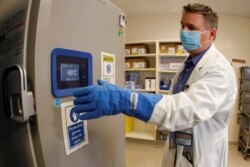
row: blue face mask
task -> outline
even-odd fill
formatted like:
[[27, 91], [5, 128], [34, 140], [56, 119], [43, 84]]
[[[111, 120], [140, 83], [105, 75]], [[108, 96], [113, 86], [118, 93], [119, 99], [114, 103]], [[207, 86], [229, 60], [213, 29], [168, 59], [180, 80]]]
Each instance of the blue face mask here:
[[[200, 34], [205, 32], [209, 30], [207, 30], [202, 32], [196, 31], [189, 31], [181, 30], [180, 33], [180, 38], [182, 43], [184, 47], [187, 51], [192, 51], [197, 49], [201, 47], [200, 40]], [[204, 45], [206, 43], [205, 41]]]

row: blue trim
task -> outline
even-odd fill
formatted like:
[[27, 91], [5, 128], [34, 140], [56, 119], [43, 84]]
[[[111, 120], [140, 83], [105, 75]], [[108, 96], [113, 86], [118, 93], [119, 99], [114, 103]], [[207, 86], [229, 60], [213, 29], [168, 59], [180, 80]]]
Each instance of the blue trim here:
[[93, 77], [92, 68], [92, 55], [89, 53], [80, 51], [72, 50], [61, 48], [56, 48], [52, 50], [51, 55], [51, 88], [52, 94], [56, 97], [72, 96], [74, 91], [78, 89], [79, 89], [79, 87], [75, 88], [59, 89], [58, 90], [57, 83], [57, 58], [61, 56], [65, 56], [78, 58], [82, 58], [87, 59], [88, 63], [88, 85], [92, 85], [92, 75]]

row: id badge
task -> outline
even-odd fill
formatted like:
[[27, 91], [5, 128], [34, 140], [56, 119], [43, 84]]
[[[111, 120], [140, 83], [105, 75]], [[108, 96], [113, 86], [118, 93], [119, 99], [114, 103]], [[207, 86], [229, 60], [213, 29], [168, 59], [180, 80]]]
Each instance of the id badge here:
[[176, 145], [180, 145], [190, 147], [192, 146], [193, 137], [192, 133], [188, 133], [180, 131], [176, 131], [174, 134], [174, 142]]

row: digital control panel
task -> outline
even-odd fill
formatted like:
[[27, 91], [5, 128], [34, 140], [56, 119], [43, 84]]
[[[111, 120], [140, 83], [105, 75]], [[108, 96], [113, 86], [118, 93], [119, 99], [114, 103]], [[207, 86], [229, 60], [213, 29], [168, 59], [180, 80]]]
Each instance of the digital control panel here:
[[92, 55], [89, 53], [85, 52], [66, 49], [58, 48], [57, 48], [52, 51], [51, 56], [51, 72], [52, 90], [52, 94], [56, 97], [71, 96], [74, 91], [78, 88], [90, 85], [92, 84]]

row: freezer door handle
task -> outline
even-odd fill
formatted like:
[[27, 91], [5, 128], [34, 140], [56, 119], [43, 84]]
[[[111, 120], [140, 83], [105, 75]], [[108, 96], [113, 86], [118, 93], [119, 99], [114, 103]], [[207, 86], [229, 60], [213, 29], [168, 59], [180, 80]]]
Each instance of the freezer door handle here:
[[16, 64], [5, 69], [2, 80], [3, 84], [3, 93], [4, 109], [6, 114], [8, 118], [13, 120], [17, 122], [27, 122], [31, 116], [35, 114], [34, 108], [34, 104], [33, 93], [30, 91], [28, 91], [27, 84], [27, 77], [25, 68], [22, 65]]

